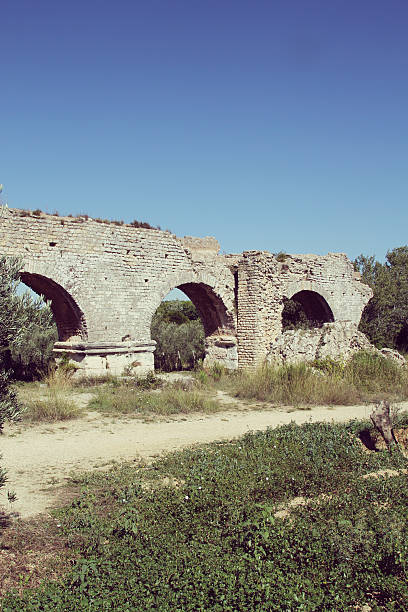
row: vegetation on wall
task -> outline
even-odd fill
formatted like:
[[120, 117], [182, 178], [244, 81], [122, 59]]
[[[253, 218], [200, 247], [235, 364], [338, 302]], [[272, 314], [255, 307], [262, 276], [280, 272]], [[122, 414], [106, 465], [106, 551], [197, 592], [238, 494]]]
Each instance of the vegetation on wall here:
[[[129, 226], [137, 228], [156, 230], [162, 230], [159, 225], [155, 226], [145, 221], [134, 220], [128, 224], [121, 220], [101, 218], [92, 218], [86, 213], [74, 215], [70, 214], [66, 215], [70, 218], [73, 218], [81, 222], [89, 220], [105, 224], [111, 224], [119, 226]], [[59, 217], [58, 211], [54, 211], [53, 213], [46, 213], [38, 208], [32, 211], [25, 209], [21, 209], [19, 212], [20, 216], [24, 217], [28, 217], [32, 216], [36, 218], [40, 218], [44, 215], [47, 215]], [[60, 224], [64, 225], [64, 221], [62, 219]], [[171, 232], [167, 228], [165, 232]]]
[[161, 303], [152, 319], [151, 332], [152, 337], [157, 343], [154, 355], [156, 368], [166, 371], [191, 369], [204, 358], [204, 344], [205, 336], [203, 327], [192, 301], [170, 300]]

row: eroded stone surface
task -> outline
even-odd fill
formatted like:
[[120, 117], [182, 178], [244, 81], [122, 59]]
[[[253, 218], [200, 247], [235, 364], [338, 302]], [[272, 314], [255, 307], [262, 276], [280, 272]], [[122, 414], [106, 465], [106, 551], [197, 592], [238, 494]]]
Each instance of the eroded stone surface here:
[[289, 330], [278, 336], [272, 345], [267, 361], [281, 363], [292, 363], [309, 362], [318, 359], [330, 358], [346, 362], [357, 352], [361, 350], [369, 351], [392, 359], [400, 365], [405, 365], [405, 358], [393, 349], [384, 349], [380, 351], [375, 348], [364, 334], [358, 331], [356, 324], [348, 321], [339, 321], [323, 324], [321, 328]]
[[393, 360], [394, 361], [399, 365], [403, 366], [406, 362], [405, 358], [396, 350], [389, 348], [382, 348], [380, 351], [382, 355]]

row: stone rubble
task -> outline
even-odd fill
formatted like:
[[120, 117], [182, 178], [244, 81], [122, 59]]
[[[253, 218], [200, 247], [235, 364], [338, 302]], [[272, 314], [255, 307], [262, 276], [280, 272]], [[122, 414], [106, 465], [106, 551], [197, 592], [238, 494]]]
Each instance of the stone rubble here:
[[275, 339], [267, 358], [268, 362], [281, 363], [292, 363], [309, 362], [319, 359], [329, 358], [345, 362], [349, 360], [355, 353], [362, 350], [376, 353], [392, 359], [400, 365], [405, 365], [405, 358], [394, 350], [387, 348], [379, 350], [375, 348], [364, 334], [357, 329], [357, 325], [349, 321], [335, 321], [337, 322], [326, 323], [317, 328], [307, 329], [287, 330]]

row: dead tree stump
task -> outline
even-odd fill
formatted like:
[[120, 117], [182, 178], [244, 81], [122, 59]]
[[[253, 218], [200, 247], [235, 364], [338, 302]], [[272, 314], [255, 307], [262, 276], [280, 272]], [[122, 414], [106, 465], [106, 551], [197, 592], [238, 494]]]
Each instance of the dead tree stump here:
[[370, 417], [374, 425], [383, 438], [389, 451], [400, 450], [393, 431], [390, 410], [390, 405], [388, 401], [382, 401], [376, 404], [376, 407]]

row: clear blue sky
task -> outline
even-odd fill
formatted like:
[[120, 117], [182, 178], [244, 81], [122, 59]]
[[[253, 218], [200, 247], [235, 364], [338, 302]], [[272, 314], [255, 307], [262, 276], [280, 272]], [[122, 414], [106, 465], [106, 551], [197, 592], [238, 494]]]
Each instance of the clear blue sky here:
[[226, 253], [254, 249], [293, 252], [345, 251], [352, 258], [362, 252], [382, 258], [388, 249], [408, 243], [408, 0], [226, 0], [66, 1], [2, 0], [0, 15], [1, 102], [0, 177], [9, 206], [121, 219], [128, 222], [136, 218], [170, 229], [178, 235], [215, 236]]

